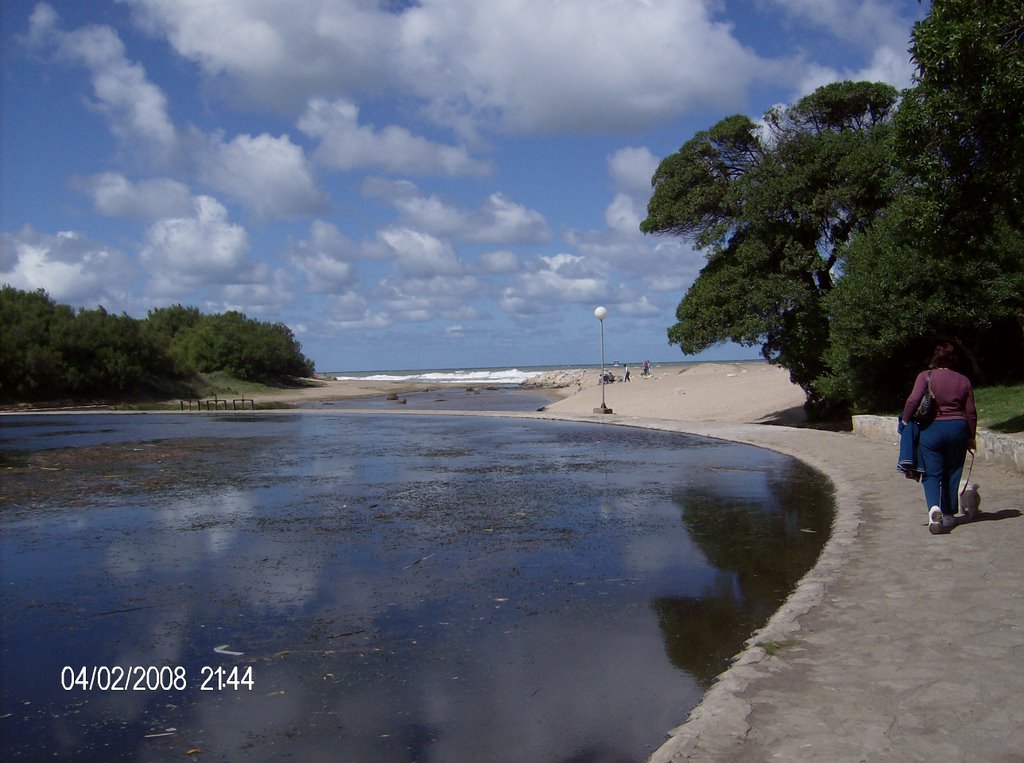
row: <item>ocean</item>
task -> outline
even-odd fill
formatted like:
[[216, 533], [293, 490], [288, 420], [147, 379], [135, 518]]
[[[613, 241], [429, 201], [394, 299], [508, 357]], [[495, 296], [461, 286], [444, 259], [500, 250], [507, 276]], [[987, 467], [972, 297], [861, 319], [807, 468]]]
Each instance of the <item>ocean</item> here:
[[459, 369], [453, 368], [446, 369], [390, 370], [351, 372], [327, 372], [323, 375], [333, 377], [337, 380], [384, 381], [419, 383], [464, 384], [491, 384], [505, 386], [517, 385], [546, 371], [559, 370], [556, 366], [531, 367], [521, 369], [500, 367]]
[[[513, 386], [546, 372], [570, 369], [586, 369], [597, 370], [601, 368], [601, 364], [561, 364], [514, 367], [446, 368], [357, 371], [329, 371], [322, 374], [340, 380], [388, 381], [418, 383], [461, 384], [491, 384], [499, 386]], [[696, 365], [709, 362], [746, 363], [764, 363], [760, 360], [700, 361], [687, 360], [670, 361], [651, 361], [651, 367], [656, 370], [660, 367]], [[609, 368], [626, 366], [618, 360], [611, 360], [604, 365]], [[643, 361], [629, 364], [632, 368], [639, 369]]]

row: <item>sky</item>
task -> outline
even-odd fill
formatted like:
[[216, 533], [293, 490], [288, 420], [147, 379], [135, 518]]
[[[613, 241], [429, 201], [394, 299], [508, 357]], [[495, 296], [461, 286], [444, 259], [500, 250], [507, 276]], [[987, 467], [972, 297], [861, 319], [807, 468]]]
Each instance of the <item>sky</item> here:
[[902, 0], [83, 0], [3, 0], [0, 131], [0, 283], [46, 292], [58, 303], [144, 318], [150, 309], [178, 304], [287, 324], [320, 372], [441, 368], [563, 366], [600, 362], [601, 325], [593, 310], [605, 306], [604, 345], [607, 360], [754, 359], [759, 349], [723, 344], [689, 359], [666, 340], [679, 302], [705, 261], [683, 238], [640, 234], [657, 162], [724, 117], [741, 112], [757, 120], [771, 106], [792, 103], [821, 85], [850, 78], [910, 86], [909, 33], [929, 4]]

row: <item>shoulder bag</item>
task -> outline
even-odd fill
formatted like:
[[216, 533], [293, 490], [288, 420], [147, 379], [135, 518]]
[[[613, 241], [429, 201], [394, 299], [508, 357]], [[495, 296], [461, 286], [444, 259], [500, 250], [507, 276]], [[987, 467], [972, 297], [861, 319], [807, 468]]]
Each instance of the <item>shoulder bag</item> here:
[[911, 420], [919, 424], [924, 424], [929, 423], [935, 417], [938, 407], [931, 389], [930, 382], [931, 371], [927, 371], [927, 388], [923, 395], [921, 400]]

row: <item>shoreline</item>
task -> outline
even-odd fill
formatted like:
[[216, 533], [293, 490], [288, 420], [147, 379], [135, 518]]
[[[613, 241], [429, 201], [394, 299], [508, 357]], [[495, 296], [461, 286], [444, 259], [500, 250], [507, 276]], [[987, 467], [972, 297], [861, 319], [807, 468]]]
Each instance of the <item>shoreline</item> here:
[[[631, 382], [621, 381], [625, 366], [607, 366], [617, 382], [603, 385], [605, 399], [616, 414], [686, 420], [785, 424], [802, 427], [806, 422], [803, 409], [804, 391], [790, 381], [786, 370], [757, 360], [665, 363], [652, 365], [650, 377], [641, 377], [639, 367], [630, 366]], [[587, 368], [549, 370], [516, 385], [486, 380], [469, 380], [454, 382], [391, 380], [338, 379], [323, 375], [314, 376], [305, 386], [275, 388], [250, 395], [260, 404], [288, 406], [385, 397], [393, 395], [465, 389], [497, 389], [538, 394], [552, 399], [546, 410], [567, 413], [589, 413], [602, 402], [598, 368]], [[180, 400], [152, 401], [152, 407], [125, 408], [128, 403], [54, 401], [47, 404], [11, 404], [0, 407], [0, 415], [45, 413], [147, 411], [173, 412]], [[230, 399], [232, 393], [221, 393]]]
[[[784, 424], [799, 426], [807, 424], [803, 409], [804, 391], [791, 382], [785, 370], [762, 361], [709, 362], [653, 365], [650, 377], [640, 377], [638, 369], [631, 368], [632, 381], [603, 385], [605, 399], [618, 415], [647, 416], [656, 413], [658, 417], [678, 420]], [[480, 388], [494, 388], [541, 393], [553, 400], [544, 410], [556, 413], [589, 413], [600, 403], [602, 390], [597, 369], [568, 368], [543, 373], [515, 386], [473, 381], [450, 383], [337, 379], [317, 377], [316, 386], [259, 395], [259, 401], [292, 404], [386, 397], [392, 394]], [[621, 379], [624, 368], [608, 366], [617, 379]]]

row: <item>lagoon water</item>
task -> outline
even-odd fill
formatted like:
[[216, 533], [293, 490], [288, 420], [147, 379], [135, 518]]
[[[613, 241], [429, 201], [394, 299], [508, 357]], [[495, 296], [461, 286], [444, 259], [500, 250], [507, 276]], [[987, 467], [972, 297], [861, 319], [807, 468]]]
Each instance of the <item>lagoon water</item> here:
[[[2, 573], [2, 760], [150, 761], [188, 758], [258, 761], [642, 761], [685, 716], [753, 630], [764, 623], [815, 560], [828, 535], [833, 509], [829, 482], [802, 463], [767, 451], [708, 439], [628, 428], [507, 418], [349, 414], [328, 410], [269, 414], [123, 415], [0, 417], [0, 569]], [[116, 691], [105, 685], [117, 676], [116, 666], [146, 677], [140, 690]]]

